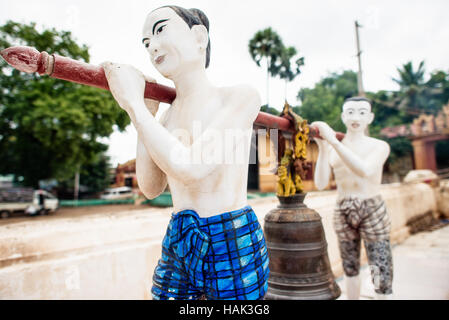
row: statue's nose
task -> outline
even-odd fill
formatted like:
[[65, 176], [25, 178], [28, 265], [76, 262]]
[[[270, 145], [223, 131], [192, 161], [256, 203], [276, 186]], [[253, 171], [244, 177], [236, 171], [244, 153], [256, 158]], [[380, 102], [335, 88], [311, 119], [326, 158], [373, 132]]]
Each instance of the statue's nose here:
[[158, 53], [160, 49], [160, 45], [158, 41], [156, 39], [151, 43], [150, 44], [150, 50], [153, 55], [157, 54]]

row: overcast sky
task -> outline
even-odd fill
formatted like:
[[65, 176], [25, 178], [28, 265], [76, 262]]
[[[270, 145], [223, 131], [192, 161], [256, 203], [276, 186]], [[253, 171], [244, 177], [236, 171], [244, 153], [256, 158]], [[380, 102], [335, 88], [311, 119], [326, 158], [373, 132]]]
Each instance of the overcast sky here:
[[[189, 8], [195, 7], [204, 11], [210, 20], [211, 62], [208, 73], [211, 80], [219, 86], [249, 83], [259, 90], [263, 103], [266, 103], [266, 79], [264, 69], [257, 66], [252, 60], [248, 51], [248, 42], [257, 31], [270, 26], [281, 36], [285, 44], [296, 47], [305, 60], [301, 75], [287, 86], [287, 100], [294, 105], [298, 104], [296, 97], [299, 88], [311, 87], [330, 72], [338, 72], [346, 69], [357, 70], [354, 21], [358, 20], [363, 27], [360, 31], [365, 90], [370, 91], [398, 89], [391, 78], [396, 76], [396, 68], [411, 60], [417, 65], [419, 61], [425, 60], [427, 72], [437, 69], [449, 70], [449, 0], [414, 1], [410, 0], [346, 0], [323, 0], [307, 1], [279, 0], [275, 1], [261, 0], [183, 0], [175, 1], [111, 0], [107, 1], [87, 0], [76, 1], [64, 0], [0, 0], [0, 24], [4, 24], [9, 19], [24, 23], [35, 22], [40, 26], [71, 30], [77, 42], [88, 45], [92, 63], [97, 64], [108, 61], [132, 64], [161, 83], [172, 85], [171, 81], [165, 79], [154, 69], [141, 42], [141, 34], [143, 23], [148, 12], [163, 5], [173, 4]], [[109, 154], [113, 165], [135, 158], [136, 132], [130, 125], [125, 133], [116, 133], [103, 141], [110, 144]], [[284, 81], [276, 79], [270, 79], [270, 105], [281, 110], [284, 100]]]

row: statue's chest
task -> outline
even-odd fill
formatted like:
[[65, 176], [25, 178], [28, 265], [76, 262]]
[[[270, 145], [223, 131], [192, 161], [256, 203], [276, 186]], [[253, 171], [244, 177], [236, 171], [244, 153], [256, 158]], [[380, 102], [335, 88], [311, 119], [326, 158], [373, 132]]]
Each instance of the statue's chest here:
[[[367, 143], [363, 144], [352, 145], [354, 144], [346, 144], [345, 142], [345, 146], [349, 149], [350, 149], [353, 154], [357, 156], [360, 160], [365, 161], [369, 159], [370, 155], [373, 151], [371, 144]], [[330, 163], [334, 170], [349, 170], [345, 164], [336, 151], [332, 148], [330, 154]]]
[[195, 110], [185, 108], [185, 109], [180, 108], [171, 110], [169, 117], [167, 119], [165, 126], [176, 138], [186, 145], [191, 145], [210, 125], [220, 114], [219, 106], [212, 106], [209, 104], [207, 109]]

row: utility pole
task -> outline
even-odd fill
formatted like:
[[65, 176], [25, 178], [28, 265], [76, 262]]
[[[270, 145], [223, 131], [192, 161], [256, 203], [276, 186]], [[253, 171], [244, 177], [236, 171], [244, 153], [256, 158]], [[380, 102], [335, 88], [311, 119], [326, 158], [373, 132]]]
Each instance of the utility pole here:
[[266, 93], [267, 105], [267, 109], [268, 111], [269, 103], [269, 74], [270, 58], [271, 57], [267, 57], [266, 59], [267, 65], [267, 70], [266, 87]]
[[362, 74], [361, 55], [362, 51], [360, 49], [359, 32], [358, 28], [363, 27], [357, 22], [359, 21], [355, 21], [356, 44], [357, 48], [358, 68], [358, 95], [364, 97], [365, 93], [363, 87]]

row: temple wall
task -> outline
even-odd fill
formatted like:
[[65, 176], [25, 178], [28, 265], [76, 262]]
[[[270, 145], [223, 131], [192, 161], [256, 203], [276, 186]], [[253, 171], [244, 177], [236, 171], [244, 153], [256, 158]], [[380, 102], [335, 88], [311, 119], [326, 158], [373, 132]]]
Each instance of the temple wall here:
[[[73, 218], [64, 218], [28, 221], [0, 226], [0, 299], [150, 299], [149, 291], [153, 270], [160, 256], [162, 238], [169, 220], [171, 208], [147, 208], [141, 210], [111, 215], [96, 215]], [[433, 189], [428, 184], [392, 184], [383, 186], [382, 194], [386, 202], [392, 222], [392, 243], [399, 243], [408, 237], [407, 220], [436, 209], [436, 201]], [[334, 274], [340, 277], [341, 269], [336, 238], [332, 224], [332, 214], [336, 196], [335, 191], [309, 192], [305, 201], [308, 206], [316, 210], [321, 214], [328, 244], [328, 252]], [[264, 215], [278, 204], [276, 197], [249, 200], [249, 204], [253, 207], [262, 225]]]

